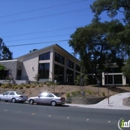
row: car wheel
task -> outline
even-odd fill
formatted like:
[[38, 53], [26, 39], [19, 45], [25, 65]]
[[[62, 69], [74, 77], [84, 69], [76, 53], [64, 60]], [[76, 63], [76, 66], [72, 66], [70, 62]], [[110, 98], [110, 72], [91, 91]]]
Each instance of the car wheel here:
[[56, 102], [54, 101], [52, 101], [51, 104], [51, 106], [56, 106]]
[[32, 98], [30, 101], [29, 99], [29, 104], [33, 105], [34, 104], [34, 100]]
[[17, 102], [16, 101], [16, 99], [14, 98], [10, 101], [13, 103]]

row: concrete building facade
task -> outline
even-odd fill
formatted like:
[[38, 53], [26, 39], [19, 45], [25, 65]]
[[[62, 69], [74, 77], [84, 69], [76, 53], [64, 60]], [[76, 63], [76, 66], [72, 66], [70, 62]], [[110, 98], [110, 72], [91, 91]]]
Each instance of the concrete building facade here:
[[21, 80], [36, 81], [36, 78], [38, 78], [39, 82], [42, 82], [50, 80], [50, 81], [54, 81], [54, 80], [60, 83], [67, 84], [73, 84], [76, 77], [80, 72], [79, 60], [73, 56], [64, 49], [59, 46], [60, 45], [55, 44], [50, 46], [49, 46], [39, 50], [34, 51], [22, 56], [17, 58], [18, 59], [4, 61], [0, 61], [0, 64], [6, 67], [10, 72], [14, 80]]

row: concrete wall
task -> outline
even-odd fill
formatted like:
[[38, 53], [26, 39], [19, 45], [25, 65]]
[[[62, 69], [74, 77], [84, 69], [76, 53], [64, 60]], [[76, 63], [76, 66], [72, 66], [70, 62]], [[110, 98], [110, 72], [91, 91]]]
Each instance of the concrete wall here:
[[13, 78], [16, 79], [17, 75], [17, 64], [18, 64], [17, 60], [3, 60], [5, 61], [0, 61], [0, 64], [6, 67], [7, 70], [10, 70], [10, 72]]
[[[14, 80], [16, 84], [25, 84], [29, 82], [26, 80]], [[11, 81], [7, 80], [0, 80], [0, 83], [4, 84], [11, 83], [12, 83], [12, 79]]]
[[[43, 50], [36, 52], [38, 53], [33, 53], [30, 55], [28, 55], [22, 58], [23, 65], [22, 72], [22, 76], [24, 77], [28, 76], [28, 80], [31, 81], [35, 81], [35, 78], [34, 78], [38, 73], [39, 63], [50, 63], [50, 71], [52, 71], [52, 56], [53, 58], [52, 51], [53, 53], [52, 48], [49, 49], [48, 49], [41, 51]], [[44, 54], [42, 53], [47, 53], [45, 52], [50, 52], [50, 60], [45, 60], [39, 61], [39, 55]], [[51, 79], [51, 75], [50, 73], [50, 77]]]

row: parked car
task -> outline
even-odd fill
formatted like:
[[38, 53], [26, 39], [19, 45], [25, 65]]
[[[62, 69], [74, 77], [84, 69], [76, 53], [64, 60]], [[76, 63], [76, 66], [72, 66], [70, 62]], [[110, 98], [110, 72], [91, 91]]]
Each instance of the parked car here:
[[59, 97], [52, 93], [44, 92], [39, 95], [40, 96], [34, 97], [30, 97], [28, 100], [29, 104], [35, 104], [33, 103], [42, 104], [49, 104], [53, 106], [65, 104], [65, 98], [63, 97]]
[[23, 102], [27, 101], [27, 96], [26, 96], [19, 92], [15, 91], [8, 91], [2, 94], [0, 94], [0, 100], [5, 101], [9, 101], [13, 103], [18, 102]]

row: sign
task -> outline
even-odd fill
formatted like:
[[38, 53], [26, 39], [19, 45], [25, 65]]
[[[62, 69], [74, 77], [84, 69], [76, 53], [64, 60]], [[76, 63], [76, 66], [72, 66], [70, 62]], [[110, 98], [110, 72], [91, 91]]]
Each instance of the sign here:
[[123, 130], [124, 128], [127, 129], [125, 128], [130, 128], [130, 120], [126, 121], [122, 118], [118, 121], [118, 128], [121, 130]]

